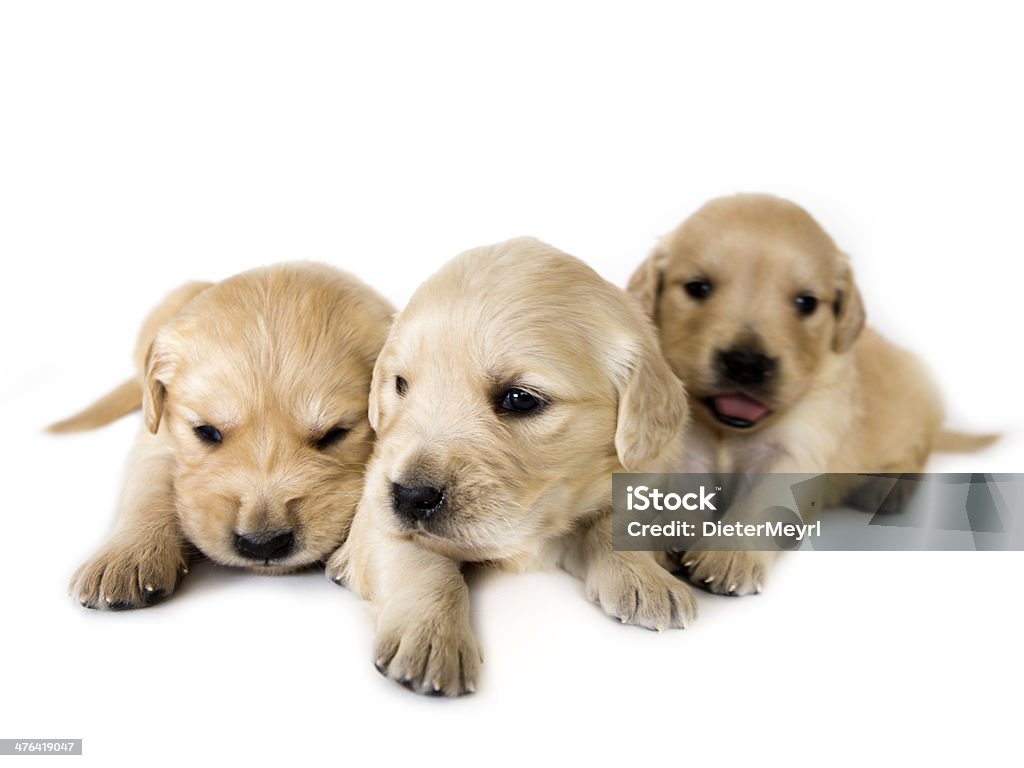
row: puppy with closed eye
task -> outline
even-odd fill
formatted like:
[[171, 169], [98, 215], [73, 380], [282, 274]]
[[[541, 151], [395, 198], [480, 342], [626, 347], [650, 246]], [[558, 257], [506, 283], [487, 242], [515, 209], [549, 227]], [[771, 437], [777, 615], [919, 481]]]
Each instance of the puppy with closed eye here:
[[692, 592], [645, 552], [613, 552], [610, 520], [612, 472], [661, 471], [680, 462], [679, 434], [689, 414], [683, 388], [660, 354], [653, 328], [626, 293], [608, 283], [580, 261], [530, 237], [464, 252], [421, 286], [396, 321], [374, 369], [369, 411], [378, 438], [350, 538], [328, 564], [328, 575], [372, 601], [378, 609], [375, 663], [384, 675], [422, 694], [455, 695], [475, 690], [481, 659], [469, 620], [469, 599], [462, 566], [482, 562], [516, 570], [557, 563], [584, 581], [586, 595], [623, 622], [656, 629], [685, 626], [696, 614]]
[[[801, 207], [777, 197], [747, 194], [712, 200], [665, 238], [631, 278], [628, 288], [654, 320], [667, 361], [686, 385], [695, 413], [694, 427], [687, 435], [687, 458], [679, 471], [737, 473], [920, 473], [931, 450], [982, 448], [995, 438], [941, 431], [943, 414], [937, 390], [918, 359], [865, 326], [865, 309], [848, 260], [818, 223]], [[740, 595], [760, 591], [774, 553], [690, 551], [681, 559], [692, 580], [714, 592]], [[863, 487], [836, 488], [847, 502], [875, 511], [882, 502]], [[887, 501], [898, 503], [898, 493]]]
[[186, 571], [192, 545], [215, 562], [267, 574], [285, 573], [324, 559], [344, 540], [361, 491], [364, 469], [373, 443], [366, 408], [372, 369], [394, 312], [385, 300], [355, 278], [325, 265], [294, 263], [253, 270], [215, 284], [191, 283], [170, 294], [143, 324], [135, 355], [138, 375], [78, 415], [50, 428], [63, 433], [100, 426], [141, 406], [145, 418], [129, 460], [112, 536], [75, 574], [70, 590], [83, 607], [117, 610], [146, 606], [170, 594]]

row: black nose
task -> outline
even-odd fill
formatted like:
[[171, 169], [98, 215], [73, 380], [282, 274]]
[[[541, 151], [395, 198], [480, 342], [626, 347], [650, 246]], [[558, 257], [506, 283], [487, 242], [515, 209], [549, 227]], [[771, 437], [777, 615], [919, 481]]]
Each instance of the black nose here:
[[775, 373], [777, 366], [776, 360], [761, 353], [743, 349], [731, 349], [718, 353], [718, 362], [719, 370], [728, 380], [741, 385], [751, 385], [762, 384]]
[[237, 553], [243, 557], [254, 560], [263, 560], [282, 559], [292, 552], [294, 541], [294, 536], [291, 530], [280, 531], [258, 534], [244, 534], [236, 532], [233, 538], [234, 547]]
[[411, 521], [420, 521], [429, 519], [438, 511], [444, 497], [443, 490], [427, 486], [409, 487], [394, 483], [392, 488], [393, 494], [393, 508], [398, 515]]

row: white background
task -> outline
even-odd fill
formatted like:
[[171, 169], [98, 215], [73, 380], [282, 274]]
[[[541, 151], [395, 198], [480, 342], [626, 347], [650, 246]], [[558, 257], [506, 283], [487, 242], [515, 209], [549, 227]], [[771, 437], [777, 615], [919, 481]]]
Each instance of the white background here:
[[85, 611], [65, 596], [68, 578], [108, 531], [121, 467], [138, 417], [81, 436], [54, 438], [40, 430], [125, 378], [138, 321], [166, 290], [189, 278], [222, 278], [245, 268], [287, 259], [319, 259], [354, 271], [401, 305], [420, 281], [461, 249], [531, 233], [583, 258], [620, 285], [658, 237], [711, 196], [739, 191], [773, 191], [807, 206], [854, 259], [873, 325], [924, 356], [941, 382], [955, 425], [1008, 435], [983, 455], [935, 457], [932, 470], [1022, 471], [1021, 345], [1022, 177], [1021, 25], [1008, 4], [714, 3], [360, 4], [81, 3], [9, 2], [0, 7], [0, 256], [3, 266], [0, 464], [3, 474], [0, 738], [84, 737], [87, 764], [101, 766], [197, 762], [359, 765], [376, 758], [412, 764], [543, 764], [932, 763], [1018, 764], [1022, 672], [1021, 553], [814, 553], [784, 559], [764, 596], [736, 599], [701, 596], [701, 620], [689, 631], [660, 634], [619, 626], [583, 600], [580, 585], [564, 574], [486, 575], [474, 580], [474, 617], [487, 657], [481, 693], [458, 701], [419, 699], [379, 677], [370, 664], [372, 631], [367, 607], [316, 572], [272, 579], [201, 565], [167, 604], [119, 615]]

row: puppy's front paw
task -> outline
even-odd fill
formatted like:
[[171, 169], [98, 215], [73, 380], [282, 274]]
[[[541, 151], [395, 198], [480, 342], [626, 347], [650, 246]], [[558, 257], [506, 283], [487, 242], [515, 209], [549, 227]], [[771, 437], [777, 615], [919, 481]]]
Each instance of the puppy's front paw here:
[[381, 674], [417, 693], [439, 696], [456, 696], [475, 692], [482, 662], [478, 645], [470, 627], [448, 616], [433, 616], [415, 623], [381, 623], [376, 640], [375, 666]]
[[585, 590], [588, 598], [600, 604], [607, 614], [625, 623], [638, 625], [649, 629], [660, 630], [667, 628], [685, 628], [697, 617], [697, 601], [687, 585], [659, 566], [653, 560], [649, 563], [633, 563], [617, 562], [604, 565], [588, 575]]
[[769, 562], [766, 553], [745, 551], [701, 551], [684, 553], [681, 560], [690, 580], [695, 584], [716, 594], [739, 596], [761, 592], [768, 572]]
[[154, 604], [172, 593], [180, 580], [188, 571], [186, 557], [178, 542], [121, 540], [115, 538], [110, 541], [77, 570], [71, 581], [70, 594], [86, 608], [121, 610], [144, 607]]

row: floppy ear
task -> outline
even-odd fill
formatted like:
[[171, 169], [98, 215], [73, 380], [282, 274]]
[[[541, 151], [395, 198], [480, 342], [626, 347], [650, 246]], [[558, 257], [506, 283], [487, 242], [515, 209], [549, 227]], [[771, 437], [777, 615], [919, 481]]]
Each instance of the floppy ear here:
[[376, 371], [376, 367], [374, 374], [371, 380], [371, 384], [368, 399], [368, 418], [371, 428], [376, 432], [379, 423], [379, 419], [377, 391], [378, 384]]
[[371, 428], [376, 432], [380, 424], [380, 415], [378, 391], [383, 384], [383, 379], [384, 375], [382, 362], [384, 357], [384, 353], [382, 349], [375, 362], [372, 374], [368, 399], [368, 418]]
[[673, 441], [679, 441], [689, 417], [689, 409], [683, 384], [669, 367], [656, 343], [653, 328], [648, 327], [640, 338], [636, 339], [621, 371], [615, 445], [620, 463], [629, 471], [665, 471], [664, 467], [648, 467], [649, 463], [663, 454]]
[[859, 336], [865, 324], [866, 315], [861, 296], [854, 280], [852, 270], [849, 265], [845, 265], [840, 275], [837, 290], [832, 307], [836, 322], [832, 346], [833, 352], [840, 353], [848, 351]]
[[664, 268], [667, 258], [667, 253], [660, 245], [655, 248], [651, 254], [636, 270], [630, 278], [627, 285], [627, 292], [640, 302], [645, 314], [653, 320], [663, 288]]
[[159, 336], [151, 343], [145, 358], [143, 396], [143, 411], [144, 423], [151, 433], [156, 434], [158, 430], [164, 408], [166, 393], [165, 378], [168, 371], [168, 356]]

